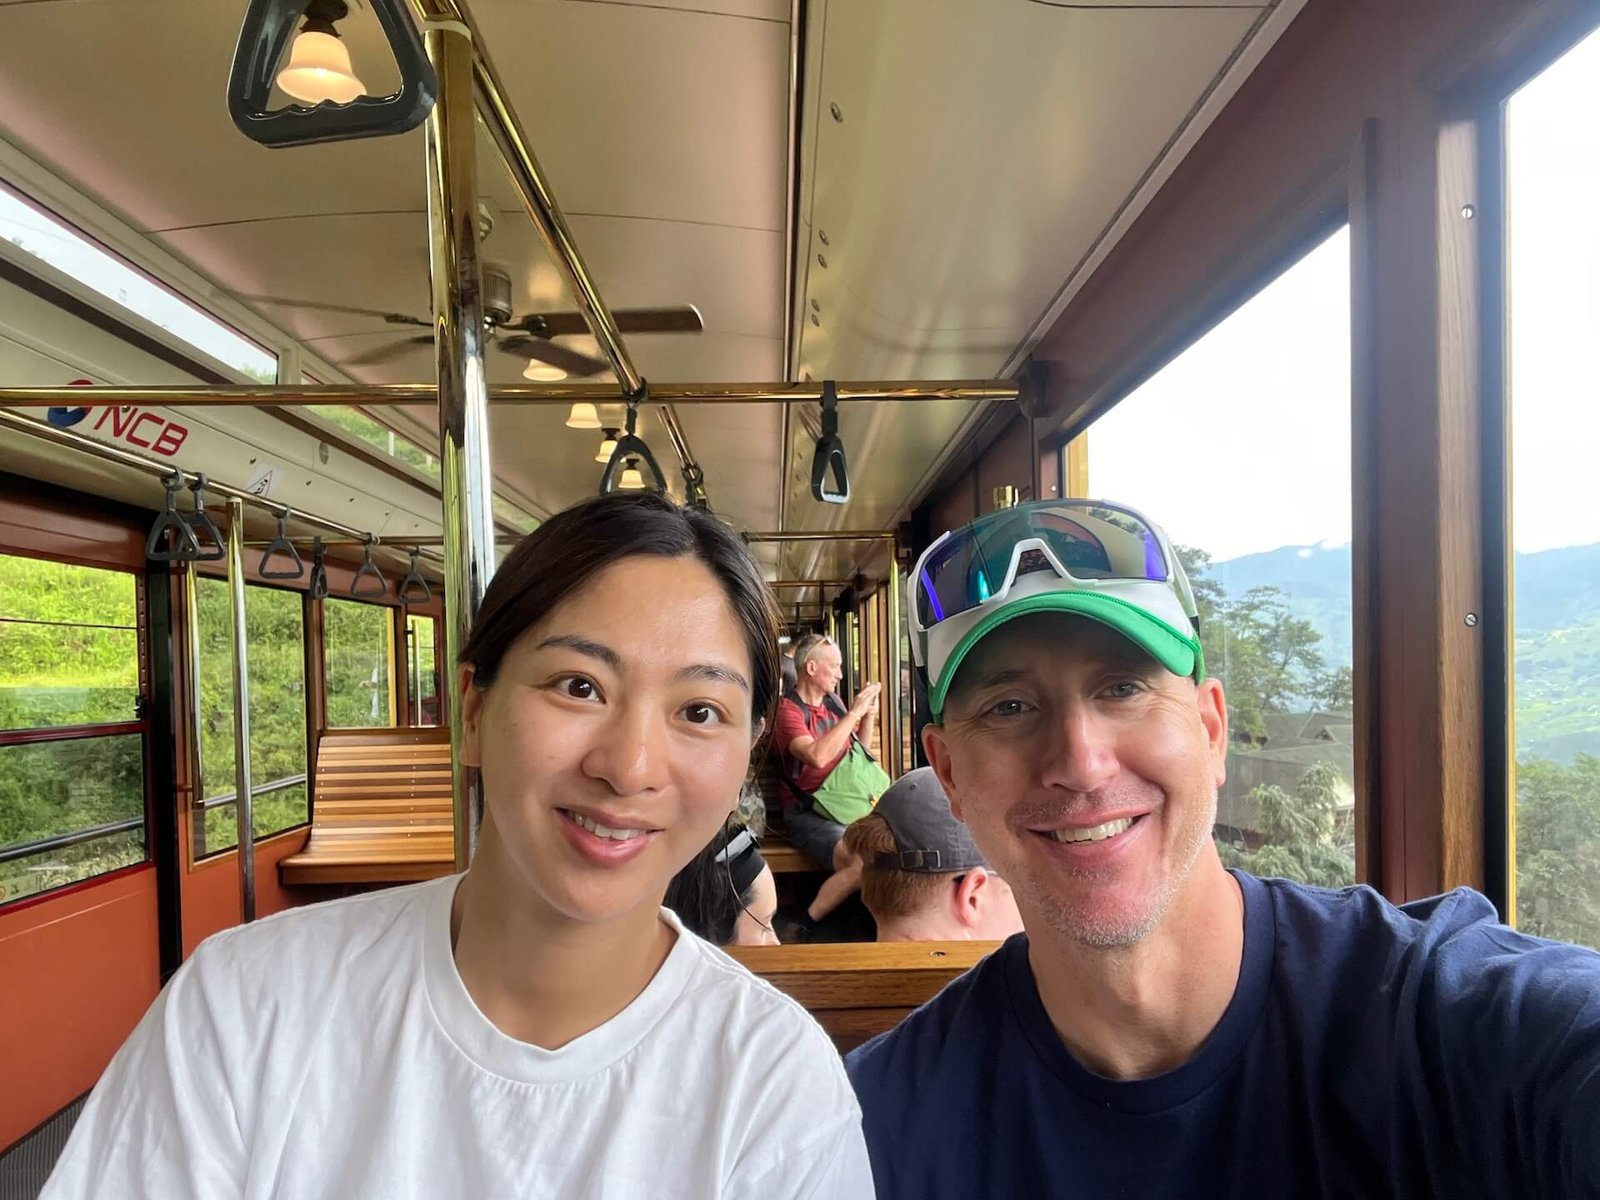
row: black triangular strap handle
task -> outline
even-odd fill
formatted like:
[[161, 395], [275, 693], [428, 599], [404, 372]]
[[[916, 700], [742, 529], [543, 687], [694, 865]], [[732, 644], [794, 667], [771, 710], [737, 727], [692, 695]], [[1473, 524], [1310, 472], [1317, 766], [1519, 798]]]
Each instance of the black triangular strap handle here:
[[313, 559], [308, 586], [308, 593], [312, 599], [323, 599], [329, 595], [328, 578], [325, 563], [326, 551], [319, 534], [313, 536]]
[[[264, 579], [288, 580], [301, 578], [305, 573], [305, 567], [298, 553], [287, 536], [287, 522], [293, 510], [286, 508], [277, 518], [276, 534], [263, 552], [258, 568], [258, 575]], [[270, 564], [275, 555], [286, 557], [292, 565], [282, 569], [272, 568]]]
[[[177, 496], [183, 485], [183, 476], [176, 473], [164, 482], [165, 504], [147, 538], [146, 556], [150, 561], [165, 562], [192, 562], [199, 556], [199, 547], [192, 529], [177, 507]], [[176, 534], [172, 550], [166, 549], [166, 534], [169, 529]]]
[[[842, 505], [850, 500], [850, 487], [845, 448], [838, 434], [836, 384], [832, 381], [824, 381], [821, 386], [821, 434], [817, 441], [812, 464], [811, 489], [813, 497], [819, 502]], [[834, 478], [834, 485], [830, 490], [826, 481], [831, 468]]]
[[[373, 561], [373, 550], [375, 538], [369, 533], [365, 539], [364, 561], [355, 574], [349, 589], [349, 595], [354, 598], [366, 598], [386, 595], [388, 590], [387, 581]], [[370, 586], [363, 586], [363, 578], [372, 581]]]
[[407, 573], [397, 586], [397, 596], [404, 604], [424, 604], [430, 602], [432, 597], [428, 583], [418, 570], [419, 548], [413, 548], [410, 552], [410, 566]]
[[654, 491], [665, 496], [667, 488], [663, 473], [648, 445], [636, 435], [637, 403], [649, 393], [644, 389], [639, 397], [628, 402], [625, 431], [618, 440], [602, 476], [600, 491], [601, 495], [609, 494], [615, 490], [627, 459], [631, 457], [641, 458], [648, 467], [655, 483]]
[[705, 486], [705, 479], [703, 470], [697, 463], [683, 467], [686, 500], [693, 507], [709, 511], [710, 505]]
[[222, 533], [205, 508], [206, 475], [198, 473], [190, 485], [194, 498], [193, 510], [188, 514], [187, 520], [198, 547], [193, 561], [220, 561], [226, 557], [227, 549]]
[[267, 147], [294, 146], [404, 133], [424, 122], [438, 94], [437, 79], [416, 26], [405, 11], [405, 0], [367, 0], [382, 26], [399, 71], [401, 89], [387, 97], [363, 96], [344, 104], [327, 101], [310, 107], [296, 103], [274, 111], [266, 110], [277, 68], [312, 0], [250, 0], [234, 55], [228, 88], [228, 108], [234, 124], [249, 139]]

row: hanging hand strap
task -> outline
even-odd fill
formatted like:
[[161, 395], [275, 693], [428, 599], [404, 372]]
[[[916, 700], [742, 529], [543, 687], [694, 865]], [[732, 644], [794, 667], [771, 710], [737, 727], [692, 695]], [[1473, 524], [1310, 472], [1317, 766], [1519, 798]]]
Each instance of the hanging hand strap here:
[[[365, 540], [364, 560], [352, 580], [349, 590], [349, 595], [354, 598], [366, 598], [386, 595], [388, 590], [387, 581], [373, 561], [373, 550], [375, 539], [372, 534], [367, 534]], [[363, 579], [370, 580], [369, 586], [363, 586]]]
[[266, 110], [278, 66], [295, 35], [298, 22], [308, 7], [308, 0], [250, 0], [234, 54], [227, 95], [230, 116], [238, 129], [254, 142], [272, 148], [404, 133], [420, 125], [430, 112], [438, 92], [437, 79], [416, 26], [404, 10], [404, 0], [368, 0], [382, 26], [400, 73], [400, 90], [387, 97], [362, 96], [343, 104], [326, 101], [310, 107], [296, 103], [274, 111]]
[[199, 473], [190, 485], [194, 499], [193, 508], [187, 520], [198, 546], [194, 561], [220, 561], [226, 557], [227, 549], [222, 533], [205, 508], [206, 475]]
[[[155, 562], [193, 562], [199, 557], [200, 550], [193, 531], [177, 507], [177, 496], [183, 485], [183, 475], [175, 473], [164, 482], [165, 504], [147, 538], [146, 557]], [[174, 544], [171, 550], [166, 549], [166, 534], [168, 530], [174, 531]]]
[[[287, 523], [292, 511], [286, 508], [277, 518], [276, 534], [263, 552], [258, 568], [258, 575], [263, 579], [285, 580], [301, 578], [305, 573], [305, 567], [295, 548], [287, 536]], [[275, 570], [270, 564], [275, 555], [285, 557], [290, 561], [291, 566]]]
[[[811, 489], [814, 498], [819, 502], [842, 505], [850, 500], [850, 488], [845, 449], [838, 433], [836, 384], [832, 381], [824, 381], [821, 386], [821, 434], [817, 440], [812, 464]], [[830, 468], [834, 477], [834, 485], [831, 489], [826, 485]]]
[[325, 548], [319, 535], [314, 535], [313, 540], [313, 562], [308, 583], [308, 593], [312, 599], [325, 599], [329, 593], [328, 579], [325, 563]]
[[653, 490], [662, 495], [666, 495], [667, 487], [664, 476], [653, 454], [646, 443], [636, 435], [636, 425], [638, 404], [649, 396], [646, 384], [637, 396], [628, 401], [625, 432], [619, 438], [604, 471], [600, 485], [601, 495], [609, 494], [615, 490], [626, 460], [631, 457], [639, 457], [647, 465], [655, 485]]
[[413, 548], [410, 552], [410, 568], [397, 587], [398, 598], [405, 604], [424, 604], [431, 601], [431, 591], [427, 582], [418, 570], [419, 548]]
[[710, 505], [706, 490], [704, 472], [697, 464], [683, 467], [686, 501], [694, 507], [709, 511]]

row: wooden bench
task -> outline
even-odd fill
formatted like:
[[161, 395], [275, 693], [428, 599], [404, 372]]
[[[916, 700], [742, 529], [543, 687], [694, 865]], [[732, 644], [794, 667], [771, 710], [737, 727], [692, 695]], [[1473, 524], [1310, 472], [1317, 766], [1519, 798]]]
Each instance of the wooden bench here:
[[312, 789], [312, 819], [306, 849], [280, 862], [280, 879], [285, 885], [397, 883], [422, 881], [450, 873], [455, 867], [449, 729], [440, 728], [339, 730], [324, 732], [318, 741]]
[[998, 946], [997, 942], [897, 942], [893, 943], [849, 943], [727, 947], [725, 952], [802, 1004], [820, 1022], [842, 1054], [895, 1024]]

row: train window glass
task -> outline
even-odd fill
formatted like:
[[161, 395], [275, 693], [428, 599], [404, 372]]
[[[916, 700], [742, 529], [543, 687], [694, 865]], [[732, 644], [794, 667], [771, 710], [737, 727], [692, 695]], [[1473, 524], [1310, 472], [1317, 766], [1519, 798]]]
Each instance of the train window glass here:
[[436, 456], [425, 451], [409, 439], [395, 432], [360, 409], [348, 406], [312, 405], [310, 410], [368, 445], [417, 470], [437, 484], [441, 477], [439, 461]]
[[132, 574], [31, 558], [0, 555], [0, 730], [51, 728], [136, 720], [139, 689], [138, 662], [137, 583]]
[[[252, 584], [246, 588], [246, 628], [248, 647], [251, 787], [254, 835], [261, 838], [308, 821], [307, 738], [303, 603], [300, 593]], [[193, 835], [195, 859], [216, 853], [237, 844], [231, 639], [228, 584], [222, 580], [202, 576], [195, 581], [199, 653], [201, 805], [196, 809]]]
[[205, 311], [173, 293], [64, 222], [0, 184], [0, 235], [24, 252], [75, 279], [125, 309], [149, 321], [211, 357], [262, 383], [273, 383], [277, 376], [277, 357]]
[[139, 708], [138, 580], [130, 573], [0, 554], [0, 905], [140, 862], [146, 858], [143, 716]]
[[1225, 862], [1257, 872], [1325, 885], [1349, 884], [1355, 873], [1352, 646], [1349, 259], [1348, 231], [1342, 228], [1279, 276], [1097, 421], [1087, 435], [1086, 468], [1095, 495], [1128, 503], [1163, 524], [1187, 565], [1199, 604], [1207, 670], [1225, 684], [1231, 725], [1226, 782], [1220, 794], [1215, 835]]
[[392, 666], [393, 649], [392, 610], [387, 607], [348, 600], [329, 598], [323, 604], [326, 719], [328, 728], [385, 727], [396, 725], [395, 690]]
[[407, 665], [411, 711], [411, 724], [415, 726], [436, 726], [441, 720], [439, 701], [440, 685], [438, 647], [438, 623], [436, 618], [413, 615], [407, 615]]
[[1600, 35], [1592, 35], [1510, 99], [1507, 112], [1511, 469], [1511, 546], [1513, 557], [1514, 922], [1528, 933], [1600, 947], [1600, 511], [1587, 490], [1595, 446], [1600, 445], [1600, 411], [1589, 401], [1594, 373], [1594, 330], [1600, 326], [1600, 232], [1594, 225], [1592, 202], [1600, 183]]

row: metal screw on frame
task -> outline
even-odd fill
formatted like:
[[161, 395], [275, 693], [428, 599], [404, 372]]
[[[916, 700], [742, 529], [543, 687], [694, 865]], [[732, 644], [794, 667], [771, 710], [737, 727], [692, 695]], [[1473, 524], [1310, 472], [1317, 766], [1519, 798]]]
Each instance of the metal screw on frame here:
[[1467, 627], [1477, 627], [1479, 620], [1477, 614], [1469, 612], [1464, 616], [1464, 622]]

